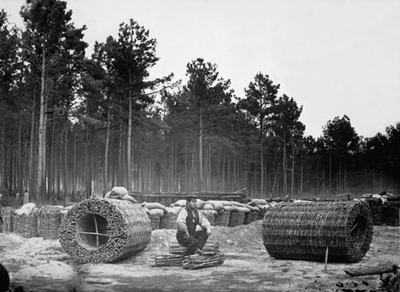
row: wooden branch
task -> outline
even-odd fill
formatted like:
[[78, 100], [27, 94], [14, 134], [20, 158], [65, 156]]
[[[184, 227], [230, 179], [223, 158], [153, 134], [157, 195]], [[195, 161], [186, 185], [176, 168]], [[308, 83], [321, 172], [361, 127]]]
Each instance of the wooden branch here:
[[351, 269], [347, 269], [343, 271], [347, 274], [353, 277], [357, 276], [372, 275], [380, 275], [380, 274], [393, 272], [393, 266], [396, 264], [391, 263], [385, 264], [384, 264], [376, 266], [360, 267]]

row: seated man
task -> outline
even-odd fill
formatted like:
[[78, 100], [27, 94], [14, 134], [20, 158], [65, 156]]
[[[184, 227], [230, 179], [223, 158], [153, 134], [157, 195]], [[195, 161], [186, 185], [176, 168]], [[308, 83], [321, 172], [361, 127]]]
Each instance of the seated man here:
[[189, 255], [193, 255], [195, 253], [199, 254], [203, 254], [202, 249], [211, 233], [210, 223], [206, 217], [200, 212], [196, 208], [197, 196], [193, 195], [188, 195], [186, 198], [186, 207], [180, 211], [177, 220], [177, 231], [176, 236], [178, 243], [182, 245], [187, 247], [187, 252], [186, 250], [185, 256]]

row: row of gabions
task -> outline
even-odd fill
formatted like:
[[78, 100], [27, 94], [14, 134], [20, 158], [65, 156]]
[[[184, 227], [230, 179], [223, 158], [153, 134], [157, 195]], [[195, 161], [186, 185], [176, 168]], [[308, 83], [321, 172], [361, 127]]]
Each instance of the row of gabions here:
[[[352, 201], [320, 201], [316, 202], [281, 203], [268, 209], [263, 220], [262, 229], [263, 243], [270, 256], [279, 259], [291, 259], [323, 261], [328, 254], [328, 262], [357, 262], [361, 260], [369, 249], [373, 233], [373, 224], [370, 209], [366, 203]], [[151, 221], [139, 203], [133, 203], [128, 201], [111, 199], [87, 199], [73, 206], [62, 219], [58, 233], [61, 246], [70, 256], [81, 262], [111, 262], [119, 260], [144, 250], [150, 241], [152, 229]]]

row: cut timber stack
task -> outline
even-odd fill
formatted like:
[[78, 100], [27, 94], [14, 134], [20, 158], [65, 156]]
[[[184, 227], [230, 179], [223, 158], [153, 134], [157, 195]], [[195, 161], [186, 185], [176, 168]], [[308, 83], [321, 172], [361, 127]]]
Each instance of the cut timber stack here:
[[64, 251], [77, 260], [82, 263], [88, 263], [111, 262], [125, 258], [141, 251], [146, 247], [150, 240], [152, 227], [150, 220], [145, 212], [139, 203], [134, 203], [130, 201], [114, 199], [87, 199], [72, 207], [63, 218], [59, 230], [59, 235], [60, 243]]
[[279, 259], [292, 259], [324, 261], [328, 249], [328, 262], [359, 262], [364, 256], [369, 249], [373, 234], [373, 224], [369, 206], [365, 203], [353, 201], [322, 201], [320, 202], [281, 203], [267, 209], [263, 222], [262, 231], [264, 244], [269, 254], [273, 257]]
[[[219, 250], [219, 245], [217, 242], [207, 241], [204, 246], [202, 250], [205, 256], [206, 255], [215, 255]], [[186, 247], [181, 245], [177, 242], [172, 242], [169, 247], [169, 251], [171, 254], [175, 254], [182, 255], [182, 256], [186, 253], [187, 249]]]
[[163, 266], [180, 266], [182, 265], [183, 255], [171, 254], [156, 254], [154, 260], [155, 258], [155, 262], [154, 266], [158, 267]]
[[224, 254], [220, 252], [216, 254], [211, 256], [197, 255], [197, 254], [185, 257], [182, 262], [182, 267], [186, 269], [196, 269], [221, 265], [224, 263], [225, 258]]

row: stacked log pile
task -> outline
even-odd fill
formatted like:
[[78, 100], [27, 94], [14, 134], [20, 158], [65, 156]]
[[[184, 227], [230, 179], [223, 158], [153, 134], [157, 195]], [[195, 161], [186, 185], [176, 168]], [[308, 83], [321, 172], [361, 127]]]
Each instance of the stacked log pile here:
[[165, 266], [180, 266], [182, 265], [183, 255], [177, 254], [156, 254], [154, 259], [155, 261], [154, 266], [158, 267]]
[[218, 266], [223, 264], [225, 260], [225, 258], [224, 254], [220, 252], [216, 254], [211, 256], [197, 255], [198, 254], [194, 255], [187, 256], [183, 259], [182, 263], [182, 267], [186, 269], [190, 269], [192, 270], [196, 269], [209, 267]]
[[294, 259], [324, 261], [328, 253], [328, 262], [357, 262], [361, 260], [369, 249], [373, 233], [373, 227], [370, 209], [367, 204], [362, 202], [350, 201], [334, 201], [306, 202], [281, 203], [268, 209], [263, 220], [262, 232], [264, 244], [268, 252], [272, 257], [280, 259]]
[[139, 203], [135, 203], [129, 200], [107, 199], [87, 199], [72, 207], [63, 218], [59, 230], [59, 235], [60, 243], [64, 251], [80, 262], [85, 263], [113, 262], [124, 258], [141, 251], [146, 247], [150, 240], [151, 236], [151, 222], [143, 208]]
[[169, 247], [169, 254], [156, 254], [154, 266], [181, 266], [186, 269], [196, 269], [208, 267], [216, 266], [220, 265], [224, 263], [225, 257], [223, 253], [219, 249], [219, 243], [210, 241], [205, 244], [203, 248], [203, 255], [199, 255], [197, 254], [188, 256], [184, 256], [186, 251], [186, 247], [182, 246], [177, 242], [172, 242]]
[[[217, 242], [207, 241], [202, 250], [205, 256], [206, 255], [215, 255], [219, 250], [219, 245]], [[177, 242], [172, 242], [169, 247], [169, 252], [172, 254], [176, 254], [181, 255], [183, 256], [186, 252], [187, 248], [186, 247], [181, 245]]]

